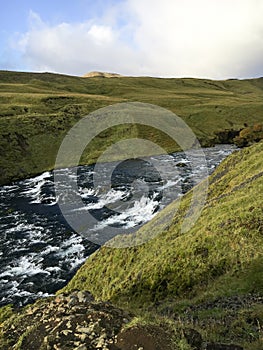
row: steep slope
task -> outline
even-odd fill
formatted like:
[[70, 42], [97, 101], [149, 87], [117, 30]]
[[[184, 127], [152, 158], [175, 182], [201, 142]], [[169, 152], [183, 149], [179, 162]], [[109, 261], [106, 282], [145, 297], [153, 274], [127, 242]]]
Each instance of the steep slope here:
[[166, 315], [193, 327], [202, 333], [208, 341], [234, 341], [247, 346], [248, 349], [261, 349], [263, 344], [262, 334], [263, 314], [263, 209], [262, 205], [263, 195], [263, 142], [235, 153], [226, 159], [209, 179], [210, 183], [207, 202], [197, 223], [186, 233], [182, 234], [180, 228], [191, 199], [192, 191], [183, 197], [176, 213], [176, 201], [167, 207], [137, 232], [137, 238], [157, 233], [156, 237], [144, 244], [136, 247], [118, 249], [103, 247], [89, 258], [64, 290], [68, 292], [77, 289], [90, 291], [98, 298], [109, 300], [133, 310], [153, 311], [160, 315]]
[[[155, 218], [141, 228], [137, 233], [137, 239], [158, 232], [157, 237], [142, 245], [136, 247], [117, 249], [103, 247], [90, 258], [68, 285], [67, 290], [78, 288], [91, 290], [95, 295], [101, 296], [106, 299], [116, 300], [125, 297], [144, 301], [159, 300], [171, 295], [185, 296], [190, 295], [198, 288], [206, 287], [224, 274], [244, 270], [250, 263], [262, 260], [263, 226], [263, 209], [262, 205], [263, 193], [263, 142], [252, 147], [236, 152], [224, 161], [210, 178], [208, 198], [201, 215], [194, 227], [184, 234], [179, 231], [192, 196], [192, 190], [181, 200], [180, 207], [176, 210], [177, 202], [173, 203], [160, 212]], [[259, 280], [259, 284], [246, 286], [262, 293], [263, 284]]]
[[[0, 150], [1, 154], [0, 165], [0, 183], [6, 183], [19, 178], [24, 178], [53, 168], [57, 152], [62, 141], [68, 130], [82, 117], [97, 109], [119, 102], [136, 101], [151, 103], [168, 109], [183, 118], [196, 134], [203, 145], [208, 145], [214, 142], [215, 132], [222, 129], [231, 128], [238, 130], [246, 123], [252, 125], [263, 121], [263, 79], [215, 81], [200, 79], [166, 79], [143, 77], [113, 77], [109, 79], [103, 79], [99, 77], [86, 78], [46, 73], [31, 73], [0, 71]], [[119, 126], [107, 132], [107, 139], [104, 134], [94, 140], [92, 147], [87, 151], [86, 161], [91, 163], [95, 162], [98, 156], [98, 150], [103, 150], [118, 138], [135, 136], [133, 130], [123, 131], [123, 127]], [[155, 141], [161, 139], [153, 130], [145, 128], [137, 129], [136, 136]], [[179, 148], [169, 140], [162, 143], [162, 137], [159, 145], [171, 152]]]
[[[187, 233], [181, 233], [180, 227], [190, 203], [193, 191], [182, 197], [179, 209], [176, 211], [177, 202], [173, 203], [160, 212], [155, 218], [138, 230], [136, 240], [157, 234], [155, 238], [137, 247], [119, 249], [104, 247], [92, 255], [80, 269], [68, 285], [57, 296], [37, 301], [33, 306], [27, 306], [21, 310], [11, 310], [10, 305], [0, 309], [0, 349], [47, 349], [51, 347], [62, 349], [92, 349], [102, 348], [116, 350], [129, 350], [141, 347], [146, 350], [220, 349], [227, 350], [261, 350], [263, 345], [263, 248], [263, 210], [262, 206], [263, 188], [263, 141], [250, 147], [234, 153], [224, 161], [209, 179], [208, 197], [201, 216], [195, 225]], [[91, 291], [96, 298], [105, 302], [96, 302], [87, 291]], [[114, 304], [127, 310], [126, 312], [104, 300], [109, 300]]]

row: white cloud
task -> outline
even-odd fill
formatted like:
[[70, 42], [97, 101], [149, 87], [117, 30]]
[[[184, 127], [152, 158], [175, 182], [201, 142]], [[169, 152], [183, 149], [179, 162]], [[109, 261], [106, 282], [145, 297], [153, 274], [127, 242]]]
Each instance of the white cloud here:
[[263, 43], [261, 34], [263, 29], [263, 12], [262, 1], [254, 0], [187, 0], [183, 1], [177, 0], [173, 1], [167, 0], [157, 1], [143, 0], [145, 1], [134, 0], [130, 2], [131, 11], [136, 11], [140, 25], [136, 31], [136, 41], [147, 55], [149, 62], [148, 67], [153, 74], [160, 65], [161, 69], [160, 74], [179, 76], [209, 76], [217, 78], [227, 76], [240, 76], [249, 74], [249, 70], [254, 61], [263, 56]]
[[[37, 14], [31, 13], [30, 18], [31, 27], [28, 32], [21, 35], [16, 45], [22, 53], [29, 67], [33, 70], [59, 72], [73, 74], [83, 74], [90, 70], [126, 71], [132, 73], [129, 69], [129, 63], [132, 58], [133, 62], [137, 59], [128, 45], [120, 41], [118, 32], [111, 27], [105, 24], [97, 24], [90, 20], [84, 23], [62, 23], [55, 26], [51, 26], [41, 21]], [[36, 18], [36, 25], [33, 23]]]
[[110, 71], [133, 75], [174, 76], [188, 76], [218, 78], [237, 77], [245, 77], [263, 75], [263, 8], [263, 0], [145, 0], [126, 0], [118, 10], [109, 9], [101, 22], [91, 19], [84, 23], [63, 23], [53, 26], [43, 22], [37, 14], [30, 13], [30, 28], [28, 32], [21, 35], [17, 47], [19, 47], [32, 70], [45, 70], [73, 74], [83, 74], [90, 70]]
[[104, 26], [92, 25], [88, 32], [88, 34], [94, 42], [95, 41], [97, 44], [102, 45], [108, 44], [112, 42], [113, 42], [114, 37], [114, 33], [113, 33], [111, 28], [106, 26]]

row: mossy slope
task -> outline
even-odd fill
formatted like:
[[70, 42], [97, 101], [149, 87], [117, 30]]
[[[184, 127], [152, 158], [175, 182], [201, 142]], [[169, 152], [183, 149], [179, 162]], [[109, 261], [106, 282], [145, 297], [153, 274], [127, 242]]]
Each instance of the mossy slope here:
[[[200, 217], [194, 226], [186, 233], [182, 234], [180, 228], [192, 196], [192, 191], [182, 198], [179, 209], [176, 214], [176, 201], [167, 207], [137, 232], [138, 239], [148, 233], [158, 232], [157, 237], [142, 245], [135, 247], [119, 249], [104, 247], [90, 257], [65, 289], [86, 288], [96, 295], [108, 299], [130, 298], [145, 301], [159, 300], [171, 295], [177, 295], [181, 297], [192, 294], [197, 288], [208, 287], [222, 275], [243, 271], [249, 264], [262, 259], [263, 227], [263, 210], [262, 206], [263, 192], [263, 170], [262, 166], [263, 152], [263, 142], [254, 146], [235, 153], [226, 159], [209, 179], [210, 183], [207, 201]], [[263, 292], [263, 284], [258, 275], [256, 285], [248, 285], [244, 282], [243, 288]]]
[[183, 197], [176, 213], [176, 201], [164, 209], [155, 218], [138, 230], [137, 234], [138, 240], [145, 235], [159, 233], [155, 238], [144, 244], [136, 247], [118, 249], [103, 247], [88, 259], [65, 289], [67, 292], [77, 289], [90, 291], [98, 298], [108, 299], [120, 305], [144, 314], [147, 310], [158, 315], [167, 315], [176, 320], [178, 326], [182, 325], [195, 328], [209, 341], [235, 342], [245, 346], [245, 349], [261, 349], [263, 345], [262, 331], [263, 319], [262, 307], [263, 285], [263, 210], [262, 206], [263, 192], [263, 142], [234, 153], [223, 162], [209, 179], [208, 197], [199, 220], [187, 233], [182, 234], [180, 228], [192, 196], [192, 191]]

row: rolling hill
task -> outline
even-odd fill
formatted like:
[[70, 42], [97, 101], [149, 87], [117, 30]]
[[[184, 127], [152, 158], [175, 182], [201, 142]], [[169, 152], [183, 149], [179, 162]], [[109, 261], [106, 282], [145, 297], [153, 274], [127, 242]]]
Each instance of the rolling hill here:
[[[79, 120], [84, 116], [100, 108], [116, 103], [135, 101], [149, 103], [163, 107], [177, 114], [190, 126], [199, 139], [201, 144], [205, 146], [210, 145], [217, 141], [215, 137], [215, 132], [226, 129], [238, 130], [243, 127], [245, 123], [252, 125], [263, 121], [263, 79], [214, 81], [203, 79], [170, 79], [143, 77], [113, 77], [109, 78], [93, 77], [87, 78], [45, 73], [32, 73], [0, 71], [0, 150], [1, 154], [0, 165], [0, 185], [14, 180], [31, 176], [53, 168], [59, 147], [68, 130]], [[150, 140], [159, 144], [169, 152], [178, 150], [178, 146], [170, 140], [150, 129], [137, 127], [136, 125], [127, 130], [121, 126], [109, 130], [106, 134], [96, 138], [83, 157], [83, 163], [94, 163], [101, 152], [117, 140], [136, 136]]]

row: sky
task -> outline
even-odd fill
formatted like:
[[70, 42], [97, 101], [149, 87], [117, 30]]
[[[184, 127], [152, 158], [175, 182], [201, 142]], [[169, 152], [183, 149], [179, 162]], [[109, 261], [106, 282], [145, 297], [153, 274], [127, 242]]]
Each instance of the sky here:
[[41, 72], [46, 71], [81, 76], [90, 71], [103, 71], [135, 76], [178, 77], [192, 77], [216, 79], [239, 78], [250, 78], [263, 76], [263, 0], [73, 0], [0, 0], [0, 69]]

